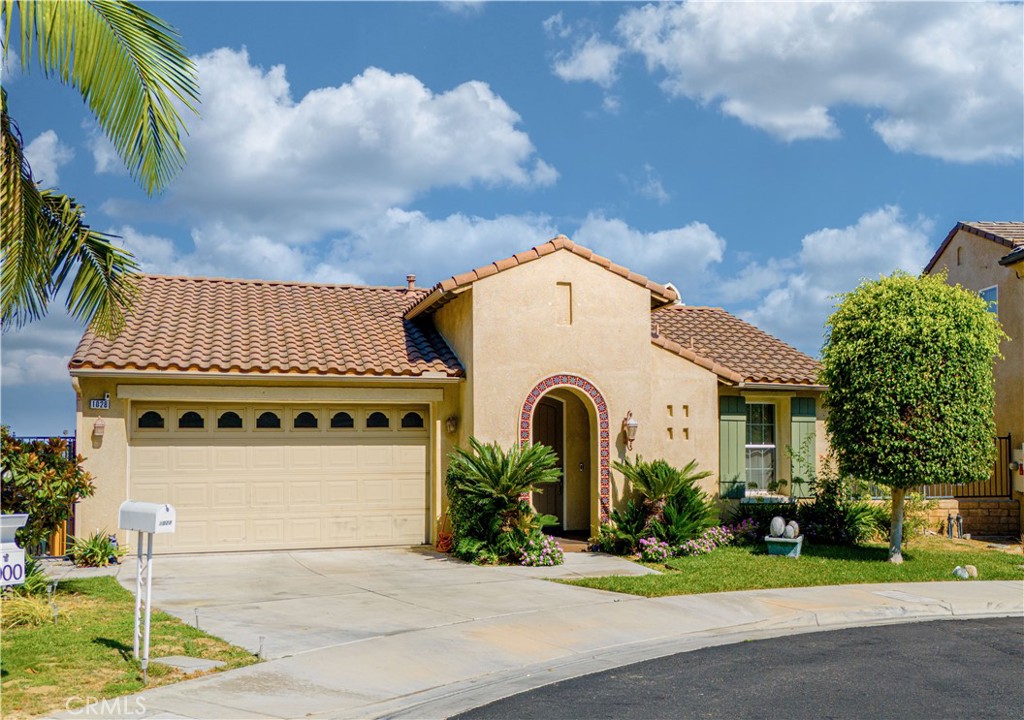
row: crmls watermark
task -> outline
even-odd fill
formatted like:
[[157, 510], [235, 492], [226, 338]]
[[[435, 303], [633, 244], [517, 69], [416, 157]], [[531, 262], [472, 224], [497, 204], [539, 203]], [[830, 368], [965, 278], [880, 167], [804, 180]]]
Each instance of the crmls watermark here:
[[122, 697], [106, 699], [91, 697], [71, 696], [65, 703], [66, 710], [70, 715], [116, 717], [139, 716], [144, 714], [147, 710], [144, 697]]

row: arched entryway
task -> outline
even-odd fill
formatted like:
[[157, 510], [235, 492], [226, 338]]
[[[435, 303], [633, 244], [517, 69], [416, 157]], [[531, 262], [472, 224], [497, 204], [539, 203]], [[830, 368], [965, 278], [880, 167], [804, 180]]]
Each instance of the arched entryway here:
[[563, 462], [563, 480], [560, 487], [553, 487], [533, 498], [537, 510], [560, 517], [561, 530], [595, 533], [597, 524], [607, 522], [610, 510], [610, 438], [607, 407], [604, 397], [592, 382], [574, 374], [559, 374], [541, 380], [526, 397], [520, 416], [519, 438], [521, 444], [537, 441], [553, 446]]

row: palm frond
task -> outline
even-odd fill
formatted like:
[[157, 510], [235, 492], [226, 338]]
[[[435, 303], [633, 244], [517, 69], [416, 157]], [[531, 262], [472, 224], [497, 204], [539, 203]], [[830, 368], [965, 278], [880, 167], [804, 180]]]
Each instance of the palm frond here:
[[182, 138], [186, 130], [174, 101], [195, 113], [199, 98], [195, 67], [178, 38], [177, 31], [163, 20], [136, 5], [118, 0], [3, 0], [2, 14], [7, 33], [4, 56], [10, 47], [11, 20], [18, 14], [21, 62], [26, 70], [35, 55], [45, 73], [77, 88], [133, 177], [150, 194], [164, 188], [184, 164], [185, 152]]
[[2, 115], [0, 119], [0, 154], [3, 158], [0, 173], [0, 205], [4, 213], [0, 225], [0, 318], [5, 327], [22, 324], [45, 314], [48, 298], [47, 287], [49, 279], [46, 273], [47, 235], [45, 226], [41, 223], [43, 202], [41, 194], [32, 180], [31, 173], [23, 153], [23, 142], [17, 127], [8, 117], [6, 90], [0, 90], [2, 98]]
[[137, 265], [130, 253], [112, 244], [112, 237], [91, 229], [84, 221], [84, 209], [71, 197], [38, 187], [24, 158], [22, 140], [16, 126], [7, 115], [6, 91], [0, 91], [2, 98], [2, 117], [0, 123], [2, 166], [0, 173], [0, 203], [3, 209], [3, 221], [0, 225], [0, 321], [5, 329], [22, 326], [45, 315], [50, 301], [73, 274], [66, 307], [72, 316], [88, 324], [99, 334], [113, 336], [119, 332], [134, 295]]

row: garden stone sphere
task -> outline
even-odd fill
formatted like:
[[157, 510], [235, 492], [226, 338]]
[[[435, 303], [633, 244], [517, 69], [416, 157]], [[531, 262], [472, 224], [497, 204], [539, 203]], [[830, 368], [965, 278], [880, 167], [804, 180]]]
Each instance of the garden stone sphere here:
[[786, 525], [785, 520], [780, 516], [776, 516], [771, 520], [770, 529], [770, 535], [773, 537], [780, 537], [783, 535]]
[[797, 536], [791, 523], [784, 528], [783, 538], [792, 539]]
[[787, 529], [792, 528], [792, 536], [787, 534], [786, 537], [798, 537], [800, 534], [800, 529], [798, 524], [795, 520], [791, 521], [787, 524]]

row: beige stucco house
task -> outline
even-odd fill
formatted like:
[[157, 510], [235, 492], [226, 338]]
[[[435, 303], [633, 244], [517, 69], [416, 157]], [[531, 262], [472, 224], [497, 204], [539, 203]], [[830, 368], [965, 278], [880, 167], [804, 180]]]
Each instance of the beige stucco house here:
[[[786, 452], [787, 446], [815, 446], [820, 453], [824, 440], [816, 361], [719, 308], [684, 306], [672, 287], [652, 282], [560, 236], [537, 247], [420, 290], [410, 275], [407, 287], [334, 286], [262, 281], [146, 276], [125, 331], [113, 342], [86, 332], [69, 365], [78, 400], [77, 434], [87, 468], [96, 477], [97, 493], [78, 507], [76, 533], [116, 527], [118, 505], [127, 498], [172, 503], [177, 509], [177, 533], [159, 538], [158, 551], [183, 552], [431, 543], [445, 508], [443, 477], [449, 452], [473, 437], [506, 445], [539, 440], [554, 447], [562, 460], [563, 482], [533, 499], [538, 507], [559, 517], [562, 532], [591, 535], [630, 491], [611, 465], [629, 453], [682, 465], [694, 458], [715, 476], [705, 481], [708, 492], [730, 496], [767, 491], [785, 481], [782, 492], [805, 493], [805, 486], [787, 481], [806, 474]], [[639, 423], [632, 449], [628, 450], [622, 422], [629, 414]]]
[[[1020, 530], [1021, 491], [1008, 491], [1005, 474], [1009, 472], [1009, 459], [1021, 460], [1024, 441], [1024, 222], [959, 222], [949, 232], [925, 268], [924, 273], [945, 272], [948, 282], [977, 292], [990, 303], [1008, 337], [999, 347], [1003, 357], [994, 364], [995, 401], [994, 416], [998, 436], [1007, 438], [1000, 447], [1001, 457], [995, 469], [996, 481], [977, 488], [969, 486], [950, 489], [950, 494], [962, 497], [942, 501], [939, 512], [944, 518], [949, 510], [962, 513], [967, 519], [967, 525], [1001, 534], [1017, 534]], [[1018, 473], [1017, 487], [1022, 487]]]

